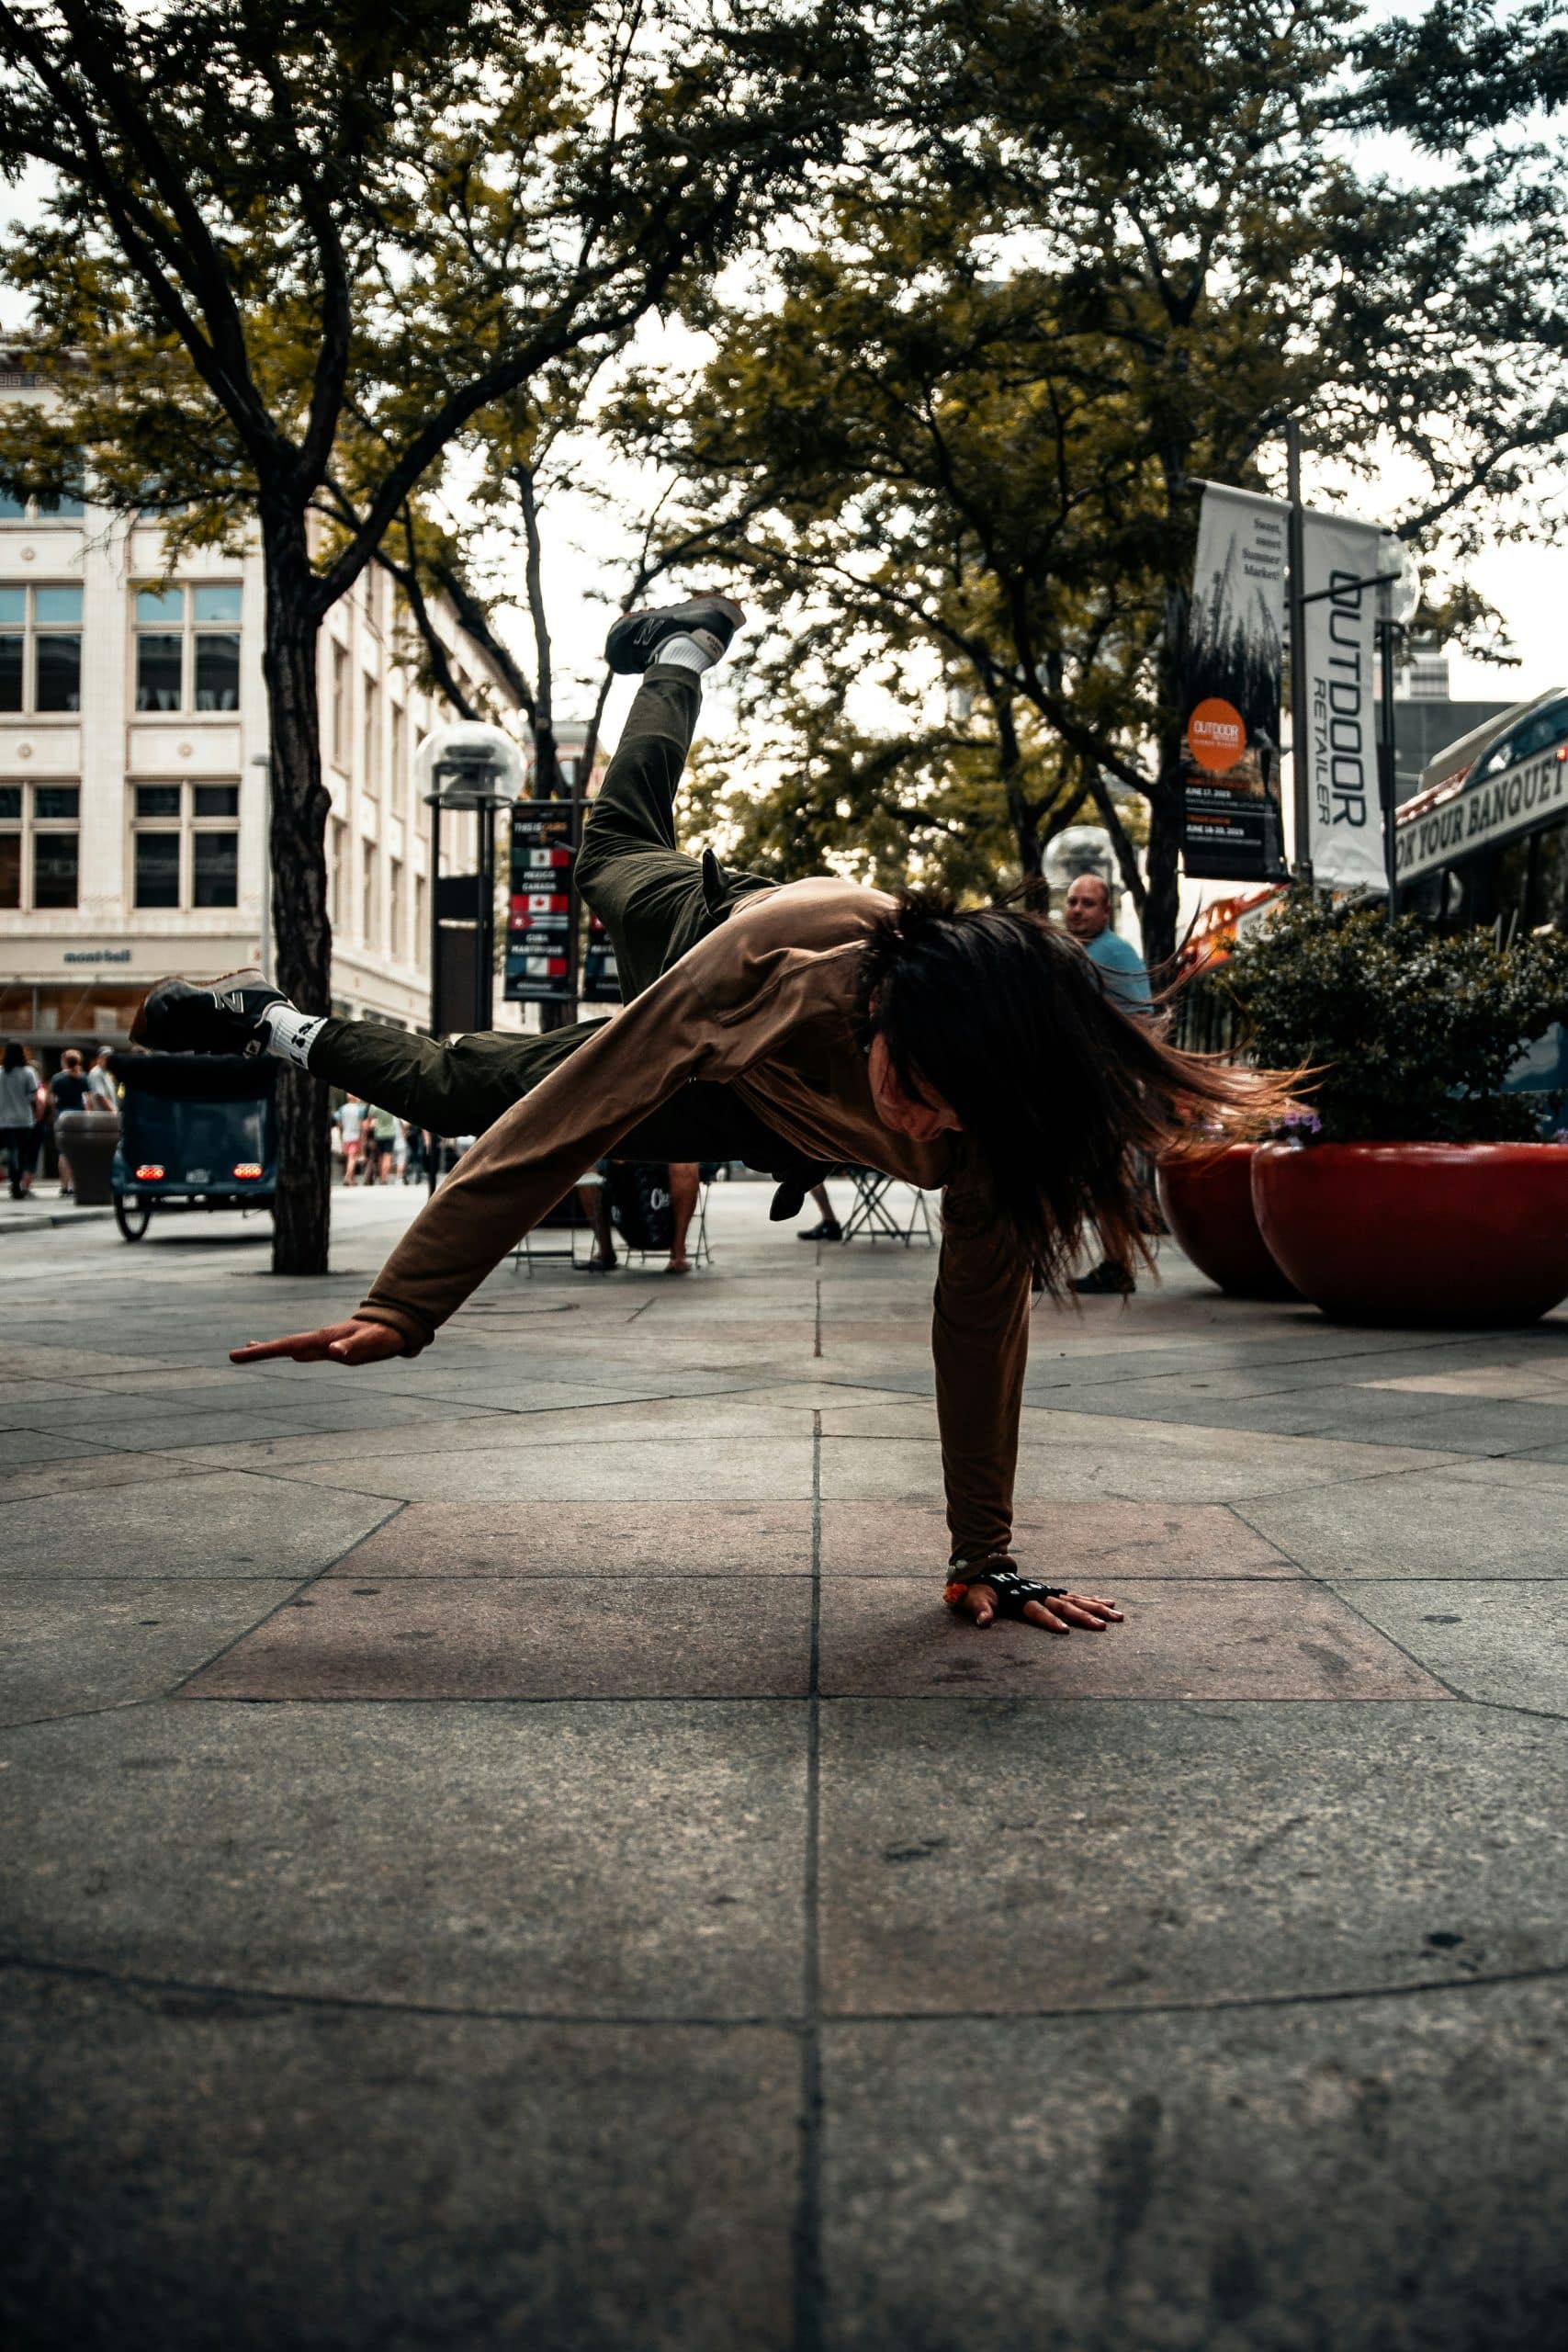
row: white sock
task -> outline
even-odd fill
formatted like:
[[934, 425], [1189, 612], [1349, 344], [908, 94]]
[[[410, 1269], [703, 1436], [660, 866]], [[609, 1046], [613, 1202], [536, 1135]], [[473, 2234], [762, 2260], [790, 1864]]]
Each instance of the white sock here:
[[670, 638], [658, 650], [657, 662], [660, 665], [682, 667], [701, 674], [722, 659], [725, 649], [712, 633], [706, 630], [698, 629]]
[[260, 1024], [266, 1032], [268, 1054], [302, 1069], [309, 1068], [309, 1050], [324, 1023], [324, 1016], [308, 1016], [288, 1003], [269, 1007], [260, 1017]]

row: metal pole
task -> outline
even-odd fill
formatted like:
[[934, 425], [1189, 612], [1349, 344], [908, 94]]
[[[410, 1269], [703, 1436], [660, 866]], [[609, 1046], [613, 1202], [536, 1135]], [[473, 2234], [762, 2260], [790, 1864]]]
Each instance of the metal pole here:
[[430, 926], [431, 998], [430, 1030], [433, 1036], [439, 1035], [440, 927], [438, 903], [441, 827], [441, 805], [438, 794], [432, 794], [427, 804], [431, 809], [429, 875], [430, 900]]
[[[440, 926], [438, 906], [441, 808], [438, 788], [426, 800], [431, 811], [429, 853], [430, 1031], [433, 1037], [439, 1035]], [[427, 1193], [434, 1193], [445, 1141], [426, 1130], [425, 1157]]]
[[1289, 643], [1292, 680], [1292, 750], [1295, 877], [1311, 887], [1311, 830], [1306, 776], [1308, 731], [1304, 603], [1304, 537], [1301, 477], [1300, 422], [1292, 417], [1286, 426], [1288, 472]]
[[478, 883], [479, 897], [476, 945], [475, 1027], [481, 1034], [493, 1026], [494, 866], [495, 814], [493, 801], [480, 801], [478, 811], [479, 824]]
[[[1382, 801], [1389, 922], [1392, 925], [1398, 914], [1396, 751], [1393, 711], [1395, 622], [1386, 612], [1375, 624], [1379, 642], [1381, 706], [1378, 740], [1380, 786]], [[1380, 600], [1387, 602], [1388, 591], [1380, 591]]]

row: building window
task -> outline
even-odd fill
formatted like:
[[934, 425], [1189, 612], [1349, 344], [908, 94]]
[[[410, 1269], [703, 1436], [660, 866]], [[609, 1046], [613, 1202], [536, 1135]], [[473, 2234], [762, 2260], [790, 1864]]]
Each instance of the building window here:
[[73, 469], [66, 487], [60, 492], [47, 492], [31, 499], [20, 499], [7, 491], [0, 490], [0, 521], [24, 521], [45, 522], [57, 519], [80, 518], [84, 514], [83, 485], [80, 466]]
[[367, 949], [378, 949], [382, 944], [378, 935], [379, 910], [379, 863], [376, 844], [366, 841], [362, 845], [361, 937]]
[[42, 910], [75, 909], [79, 902], [79, 829], [80, 788], [77, 785], [0, 784], [0, 908]]
[[405, 766], [406, 746], [406, 719], [403, 707], [394, 701], [390, 704], [389, 745], [390, 752], [389, 798], [393, 808], [400, 810], [404, 808], [407, 782]]
[[349, 759], [350, 715], [348, 706], [349, 682], [349, 658], [346, 647], [333, 641], [331, 650], [331, 731], [332, 753], [335, 763], [346, 772]]
[[362, 682], [362, 713], [361, 743], [364, 787], [368, 797], [378, 797], [380, 786], [378, 769], [379, 742], [378, 682], [372, 674], [365, 673]]
[[138, 910], [235, 907], [238, 903], [238, 832], [239, 786], [233, 784], [144, 784], [133, 786], [132, 811], [134, 902]]
[[0, 585], [0, 712], [40, 714], [80, 711], [82, 588]]
[[343, 883], [345, 830], [344, 821], [334, 818], [330, 820], [329, 861], [329, 917], [333, 931], [341, 931], [344, 921], [344, 900]]
[[401, 859], [389, 860], [389, 947], [393, 956], [401, 956], [405, 952], [406, 945], [404, 931], [405, 900], [404, 896], [404, 867]]
[[414, 894], [413, 911], [414, 916], [413, 959], [417, 967], [423, 968], [427, 961], [428, 941], [426, 910], [426, 882], [424, 876], [416, 875], [414, 881]]
[[180, 713], [231, 712], [239, 709], [242, 590], [239, 584], [201, 583], [144, 588], [136, 592], [136, 707], [139, 711]]

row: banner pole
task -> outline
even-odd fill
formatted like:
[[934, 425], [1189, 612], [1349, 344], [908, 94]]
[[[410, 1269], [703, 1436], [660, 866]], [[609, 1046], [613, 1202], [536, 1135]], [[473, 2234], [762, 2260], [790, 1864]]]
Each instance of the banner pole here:
[[1396, 625], [1388, 607], [1391, 601], [1385, 589], [1379, 594], [1385, 609], [1376, 625], [1380, 651], [1381, 707], [1378, 743], [1379, 765], [1383, 810], [1388, 922], [1392, 925], [1398, 916], [1396, 746], [1394, 725], [1394, 639]]
[[1304, 605], [1304, 538], [1301, 470], [1300, 422], [1292, 416], [1286, 423], [1289, 574], [1288, 592], [1289, 638], [1292, 682], [1292, 754], [1293, 812], [1294, 879], [1312, 887], [1310, 816], [1306, 776], [1307, 701]]

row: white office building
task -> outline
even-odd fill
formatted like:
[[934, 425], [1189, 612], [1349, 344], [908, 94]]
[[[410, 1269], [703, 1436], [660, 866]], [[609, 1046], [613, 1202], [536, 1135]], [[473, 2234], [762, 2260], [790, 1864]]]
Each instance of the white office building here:
[[[168, 971], [209, 976], [256, 962], [262, 945], [268, 735], [262, 669], [263, 579], [259, 555], [193, 554], [166, 579], [161, 530], [66, 498], [47, 508], [0, 498], [0, 1034], [40, 1046], [50, 1069], [65, 1045], [121, 1041], [145, 986]], [[412, 790], [412, 753], [421, 737], [450, 712], [415, 686], [389, 578], [371, 568], [326, 619], [319, 644], [322, 763], [333, 805], [327, 837], [336, 1010], [424, 1026], [429, 1013], [429, 812]], [[513, 699], [480, 648], [435, 608], [458, 676], [488, 687], [502, 712]], [[471, 868], [473, 817], [446, 818], [442, 870]]]

